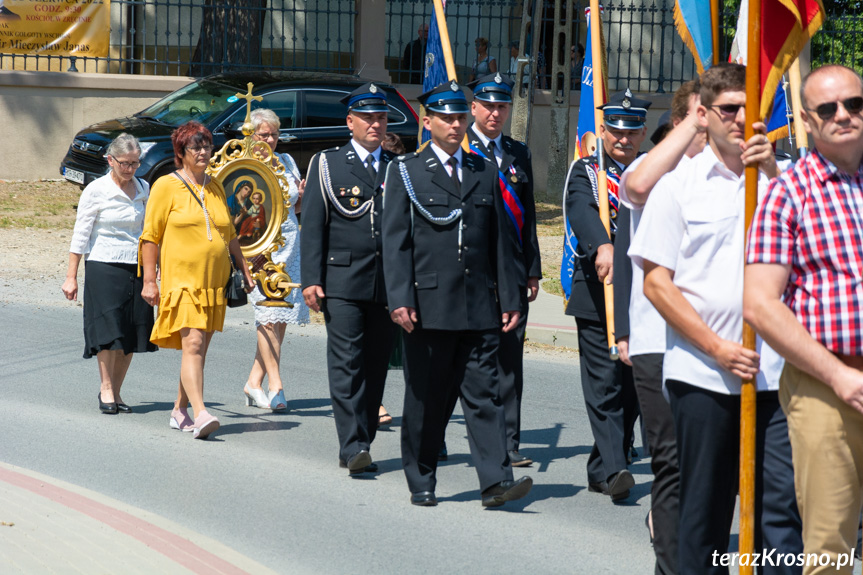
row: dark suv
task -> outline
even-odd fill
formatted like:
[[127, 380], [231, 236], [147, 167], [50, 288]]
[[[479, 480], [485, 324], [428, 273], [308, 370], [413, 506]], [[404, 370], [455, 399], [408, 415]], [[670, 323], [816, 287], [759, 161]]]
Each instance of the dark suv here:
[[[135, 174], [151, 183], [174, 169], [171, 133], [174, 128], [190, 120], [199, 121], [212, 132], [217, 150], [229, 139], [243, 137], [240, 130], [246, 111], [246, 100], [235, 97], [237, 93], [246, 93], [248, 83], [252, 81], [254, 95], [263, 97], [263, 102], [253, 101], [252, 108], [270, 108], [280, 117], [281, 127], [277, 151], [291, 154], [304, 174], [311, 157], [320, 150], [346, 143], [351, 137], [345, 123], [346, 107], [339, 101], [347, 94], [368, 81], [354, 76], [286, 71], [282, 72], [238, 72], [213, 75], [192, 83], [170, 94], [148, 108], [132, 116], [110, 120], [90, 126], [77, 134], [61, 164], [60, 173], [68, 180], [85, 185], [108, 172], [108, 166], [104, 156], [107, 145], [122, 132], [130, 133], [139, 139], [142, 147], [141, 165]], [[387, 92], [389, 105], [388, 131], [400, 135], [406, 150], [414, 150], [417, 142], [418, 120], [412, 108], [395, 88], [386, 84], [374, 82]]]

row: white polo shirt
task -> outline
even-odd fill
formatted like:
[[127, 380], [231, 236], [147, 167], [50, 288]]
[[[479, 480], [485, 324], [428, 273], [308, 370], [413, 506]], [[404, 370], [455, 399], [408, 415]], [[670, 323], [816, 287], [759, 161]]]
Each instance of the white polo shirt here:
[[[644, 272], [641, 259], [632, 258], [632, 285], [629, 308], [630, 325], [629, 348], [629, 356], [648, 354], [664, 354], [666, 349], [666, 322], [644, 294], [643, 290]], [[626, 187], [628, 177], [648, 155], [644, 154], [638, 157], [622, 174], [619, 189], [619, 197], [622, 204], [629, 208], [631, 213], [630, 240], [632, 241], [639, 226], [643, 212], [644, 206], [634, 204], [628, 195]], [[691, 160], [685, 155], [677, 167], [683, 166]]]
[[[744, 253], [745, 181], [723, 165], [708, 145], [704, 151], [662, 178], [653, 189], [643, 212], [629, 252], [630, 257], [643, 269], [643, 259], [674, 271], [674, 283], [712, 331], [725, 340], [741, 342], [743, 325], [742, 309]], [[717, 362], [669, 326], [666, 332], [666, 349], [663, 367], [663, 378], [677, 380], [717, 393], [740, 394], [741, 379], [719, 367]], [[762, 356], [757, 385], [759, 390], [777, 390], [783, 359], [759, 339], [758, 348]], [[766, 190], [768, 179], [759, 172], [759, 201]]]

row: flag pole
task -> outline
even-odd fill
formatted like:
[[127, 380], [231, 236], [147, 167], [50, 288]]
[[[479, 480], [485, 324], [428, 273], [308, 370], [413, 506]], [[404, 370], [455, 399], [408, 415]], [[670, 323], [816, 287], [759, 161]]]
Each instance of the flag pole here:
[[[740, 499], [739, 553], [752, 553], [754, 547], [755, 440], [756, 408], [756, 390], [754, 378], [742, 382], [741, 394], [739, 495]], [[745, 139], [749, 139], [754, 135], [753, 124], [760, 120], [761, 62], [761, 40], [762, 32], [761, 9], [761, 0], [749, 0], [748, 15], [748, 23], [746, 80]], [[756, 208], [758, 185], [758, 165], [745, 166], [745, 234], [747, 234]], [[755, 333], [749, 323], [744, 323], [743, 334], [743, 345], [750, 350], [755, 350]], [[740, 575], [753, 575], [752, 565], [740, 565]]]
[[719, 54], [719, 38], [720, 32], [719, 9], [719, 0], [710, 0], [711, 19], [712, 39], [712, 64], [716, 65], [720, 63]]
[[442, 48], [444, 56], [448, 80], [457, 80], [451, 45], [446, 22], [446, 18], [443, 5], [442, 0], [433, 0], [434, 11], [441, 39]]
[[802, 104], [800, 91], [802, 82], [799, 57], [794, 60], [788, 71], [791, 95], [791, 106], [793, 114], [794, 133], [796, 146], [799, 159], [806, 155], [808, 148], [808, 136], [801, 116]]
[[[599, 165], [598, 178], [598, 202], [599, 216], [607, 234], [611, 239], [609, 205], [607, 183], [607, 173], [605, 167], [604, 151], [599, 133], [600, 128], [604, 121], [604, 111], [599, 107], [605, 104], [604, 95], [604, 72], [602, 68], [602, 51], [600, 30], [601, 22], [599, 0], [590, 0], [591, 18], [591, 47], [594, 73], [593, 78], [594, 103], [595, 107], [595, 124], [597, 132], [597, 156]], [[618, 359], [619, 355], [614, 332], [614, 304], [613, 285], [604, 281], [605, 310], [609, 353], [610, 358], [614, 360]]]

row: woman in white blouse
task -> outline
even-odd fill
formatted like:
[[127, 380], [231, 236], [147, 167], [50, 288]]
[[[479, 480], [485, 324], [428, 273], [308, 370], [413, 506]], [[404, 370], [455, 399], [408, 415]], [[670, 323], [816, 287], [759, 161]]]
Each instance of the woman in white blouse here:
[[136, 137], [123, 133], [108, 146], [106, 157], [111, 169], [108, 174], [91, 182], [84, 190], [79, 200], [66, 279], [61, 289], [68, 300], [76, 300], [78, 292], [77, 272], [82, 255], [85, 260], [84, 318], [85, 358], [97, 357], [101, 382], [99, 409], [106, 414], [129, 413], [133, 410], [120, 398], [120, 390], [134, 352], [157, 351], [157, 347], [149, 341], [154, 322], [153, 308], [141, 298], [142, 280], [137, 274], [138, 240], [142, 232], [146, 202], [149, 194], [149, 184], [133, 176], [140, 163], [140, 146]]

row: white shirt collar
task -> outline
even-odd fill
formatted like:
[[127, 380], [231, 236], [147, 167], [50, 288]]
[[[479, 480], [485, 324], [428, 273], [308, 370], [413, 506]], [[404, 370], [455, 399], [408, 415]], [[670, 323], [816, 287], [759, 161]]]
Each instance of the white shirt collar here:
[[[479, 138], [485, 147], [488, 148], [489, 143], [492, 139], [488, 137], [474, 124], [474, 132]], [[502, 152], [502, 133], [492, 140], [495, 141], [496, 149]]]
[[366, 158], [371, 154], [374, 158], [376, 164], [380, 161], [381, 147], [380, 145], [374, 152], [370, 152], [352, 138], [351, 143], [359, 158], [364, 165], [366, 162]]
[[455, 153], [451, 156], [433, 142], [429, 145], [442, 164], [446, 165], [451, 157], [455, 158], [459, 166], [463, 165], [462, 164], [462, 149], [460, 145]]

